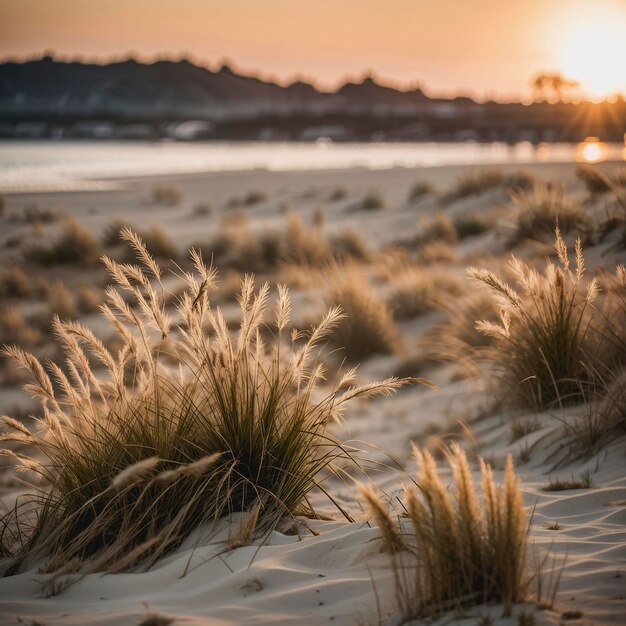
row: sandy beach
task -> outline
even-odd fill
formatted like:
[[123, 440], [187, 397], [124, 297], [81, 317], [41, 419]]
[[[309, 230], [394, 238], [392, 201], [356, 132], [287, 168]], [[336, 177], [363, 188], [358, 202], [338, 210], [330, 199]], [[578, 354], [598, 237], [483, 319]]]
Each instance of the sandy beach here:
[[[548, 558], [543, 567], [544, 584], [562, 570], [554, 604], [543, 597], [515, 606], [512, 617], [502, 618], [501, 606], [485, 605], [445, 613], [435, 624], [589, 624], [621, 624], [626, 614], [626, 439], [613, 436], [588, 454], [571, 454], [564, 428], [589, 410], [584, 402], [532, 411], [510, 408], [493, 389], [489, 366], [479, 361], [479, 373], [471, 375], [460, 353], [448, 361], [433, 349], [443, 342], [435, 330], [454, 316], [454, 302], [465, 303], [477, 290], [466, 275], [466, 266], [485, 267], [510, 279], [507, 264], [513, 253], [542, 271], [548, 258], [556, 261], [552, 234], [515, 241], [517, 209], [508, 180], [522, 172], [530, 180], [558, 183], [572, 203], [580, 204], [593, 226], [582, 243], [587, 275], [610, 276], [626, 259], [619, 228], [600, 227], [618, 204], [610, 194], [591, 196], [576, 174], [576, 162], [498, 166], [499, 182], [460, 193], [458, 179], [493, 172], [493, 165], [348, 170], [219, 172], [115, 179], [115, 190], [5, 194], [0, 224], [0, 267], [4, 273], [17, 266], [28, 278], [29, 289], [2, 294], [0, 342], [18, 342], [41, 358], [62, 358], [49, 325], [52, 313], [78, 319], [108, 343], [112, 333], [98, 310], [108, 278], [96, 258], [103, 253], [127, 261], [127, 250], [114, 241], [121, 224], [152, 235], [155, 254], [166, 268], [164, 282], [173, 294], [179, 293], [181, 270], [167, 260], [172, 255], [185, 270], [185, 252], [198, 245], [219, 269], [221, 284], [215, 296], [231, 329], [239, 322], [233, 290], [246, 272], [256, 273], [259, 282], [287, 283], [292, 291], [295, 326], [310, 326], [325, 312], [329, 266], [283, 261], [293, 229], [329, 243], [340, 273], [363, 280], [389, 308], [396, 335], [394, 349], [362, 359], [357, 381], [365, 383], [395, 375], [424, 377], [439, 387], [435, 390], [414, 383], [388, 397], [353, 403], [331, 435], [368, 451], [368, 476], [351, 471], [357, 481], [372, 481], [395, 516], [402, 516], [402, 489], [416, 474], [411, 442], [436, 451], [451, 441], [460, 442], [472, 459], [487, 458], [500, 484], [508, 453], [513, 456], [521, 482], [529, 526], [529, 561]], [[386, 624], [401, 624], [394, 602], [394, 578], [375, 523], [359, 499], [357, 488], [331, 478], [325, 487], [355, 520], [349, 523], [320, 491], [311, 497], [317, 520], [301, 516], [242, 547], [228, 548], [229, 528], [243, 523], [237, 515], [209, 537], [200, 528], [146, 572], [139, 567], [120, 573], [62, 577], [60, 589], [46, 588], [37, 562], [15, 575], [0, 578], [0, 622], [8, 624], [83, 625]], [[94, 236], [96, 261], [47, 263], [38, 261], [62, 235], [69, 221]], [[3, 358], [0, 373], [0, 414], [26, 417], [36, 406], [20, 389], [25, 377]], [[407, 305], [398, 295], [407, 263], [435, 281], [435, 295]], [[2, 499], [6, 511], [26, 489], [3, 458]], [[545, 491], [551, 481], [582, 479], [583, 486]], [[605, 162], [597, 168], [609, 177], [623, 171], [623, 163]], [[454, 235], [437, 235], [433, 226], [439, 218], [456, 229]], [[575, 227], [563, 236], [571, 252], [579, 232]], [[328, 369], [336, 368], [342, 357], [331, 353]], [[439, 463], [445, 481], [451, 478], [446, 464]], [[7, 321], [7, 310], [17, 312], [18, 321]], [[251, 245], [263, 241], [261, 253]], [[476, 481], [479, 466], [471, 461]]]

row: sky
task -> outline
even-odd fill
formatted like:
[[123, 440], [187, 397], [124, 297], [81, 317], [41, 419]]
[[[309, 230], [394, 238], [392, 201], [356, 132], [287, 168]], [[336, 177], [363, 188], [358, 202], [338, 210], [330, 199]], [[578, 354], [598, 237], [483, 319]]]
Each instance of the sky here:
[[297, 78], [308, 79], [324, 89], [334, 89], [347, 78], [356, 79], [370, 71], [383, 82], [405, 88], [421, 85], [431, 95], [467, 94], [482, 99], [493, 97], [503, 100], [529, 97], [531, 78], [539, 72], [560, 72], [579, 82], [582, 94], [600, 98], [618, 91], [626, 93], [626, 0], [51, 0], [0, 0], [0, 59], [33, 57], [49, 50], [63, 58], [78, 58], [102, 62], [131, 55], [147, 61], [159, 57], [179, 58], [185, 56], [214, 69], [226, 58], [237, 69], [287, 83]]

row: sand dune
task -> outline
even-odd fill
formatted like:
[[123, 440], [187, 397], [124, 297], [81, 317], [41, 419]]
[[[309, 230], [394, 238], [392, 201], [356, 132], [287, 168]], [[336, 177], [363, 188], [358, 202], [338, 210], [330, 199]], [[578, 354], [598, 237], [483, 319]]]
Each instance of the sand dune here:
[[[230, 551], [227, 540], [239, 517], [210, 537], [203, 528], [147, 572], [88, 575], [76, 581], [71, 573], [60, 581], [74, 582], [65, 589], [46, 589], [36, 566], [21, 574], [0, 579], [0, 622], [10, 624], [80, 625], [219, 624], [376, 624], [395, 625], [392, 574], [376, 527], [368, 521], [347, 486], [330, 481], [331, 493], [348, 507], [357, 521], [348, 524], [320, 493], [313, 498], [316, 510], [333, 519], [301, 519], [249, 544]], [[531, 516], [530, 533], [531, 555], [551, 554], [543, 574], [564, 567], [553, 610], [517, 606], [514, 613], [533, 611], [534, 624], [621, 624], [626, 614], [626, 479], [623, 437], [586, 459], [564, 461], [559, 423], [579, 414], [580, 407], [539, 413], [537, 428], [511, 443], [511, 414], [499, 408], [489, 410], [489, 396], [480, 380], [458, 377], [458, 364], [426, 364], [425, 371], [416, 372], [440, 385], [437, 391], [413, 385], [391, 397], [353, 407], [334, 433], [343, 440], [366, 441], [368, 458], [388, 465], [370, 473], [371, 480], [393, 500], [415, 471], [409, 442], [427, 443], [429, 434], [441, 436], [448, 432], [491, 462], [499, 482], [507, 453], [518, 459], [526, 450], [528, 458], [517, 463], [526, 507]], [[246, 215], [253, 233], [284, 228], [285, 206], [292, 206], [308, 225], [320, 206], [325, 212], [324, 232], [329, 235], [356, 227], [372, 251], [416, 234], [417, 217], [431, 216], [443, 208], [432, 196], [410, 204], [406, 199], [413, 183], [425, 179], [440, 189], [448, 188], [462, 171], [454, 166], [419, 170], [222, 173], [160, 179], [159, 184], [177, 185], [184, 199], [178, 207], [159, 206], [150, 199], [155, 182], [149, 178], [124, 181], [121, 189], [113, 191], [9, 195], [0, 238], [0, 259], [6, 266], [17, 250], [8, 244], [17, 238], [21, 248], [52, 239], [61, 227], [58, 221], [37, 229], [17, 219], [26, 206], [35, 203], [72, 216], [93, 233], [100, 233], [116, 217], [142, 228], [150, 224], [161, 225], [180, 251], [219, 233], [221, 219], [238, 210]], [[471, 212], [504, 215], [501, 229], [451, 244], [457, 260], [451, 263], [431, 262], [462, 278], [465, 266], [478, 260], [501, 267], [508, 256], [504, 243], [508, 195], [501, 190], [493, 190], [457, 201], [445, 210], [453, 219]], [[389, 376], [407, 357], [416, 356], [423, 334], [446, 317], [437, 308], [420, 317], [397, 322], [403, 342], [397, 354], [376, 356], [361, 365], [360, 381]], [[516, 617], [501, 618], [501, 607], [473, 607], [461, 614], [446, 616], [434, 623], [487, 624], [487, 614], [500, 626], [522, 624]], [[585, 249], [590, 270], [625, 262], [624, 251], [615, 250], [611, 237]], [[574, 178], [574, 164], [554, 164], [526, 168], [540, 178], [562, 180], [570, 192], [582, 198], [584, 193]], [[319, 285], [308, 290], [293, 288], [299, 322], [310, 322], [321, 312]], [[44, 272], [47, 281], [61, 278], [73, 288], [80, 283], [101, 284], [99, 271], [56, 268]], [[544, 492], [549, 480], [577, 478], [588, 471], [591, 488]], [[388, 207], [379, 211], [361, 210], [359, 204], [369, 189], [380, 190]], [[11, 412], [18, 401], [14, 384], [0, 388], [0, 412]], [[529, 260], [542, 260], [552, 244], [533, 243], [519, 249]], [[4, 505], [10, 507], [18, 487], [9, 471], [4, 472]], [[263, 198], [247, 207], [229, 200], [255, 189]], [[105, 332], [96, 312], [80, 318], [97, 332]], [[382, 291], [386, 288], [374, 265], [365, 271]], [[200, 202], [211, 204], [211, 214], [202, 216], [192, 209]], [[337, 187], [345, 188], [346, 197], [332, 203], [328, 198]], [[459, 419], [469, 424], [474, 437], [468, 439], [458, 427]], [[28, 301], [17, 303], [26, 314], [36, 303]], [[225, 305], [226, 315], [234, 325], [234, 307]]]

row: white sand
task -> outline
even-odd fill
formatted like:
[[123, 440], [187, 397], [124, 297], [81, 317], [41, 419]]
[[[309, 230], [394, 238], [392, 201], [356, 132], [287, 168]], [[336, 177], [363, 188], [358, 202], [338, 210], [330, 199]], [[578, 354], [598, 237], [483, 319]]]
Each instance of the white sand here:
[[[381, 553], [376, 531], [365, 521], [343, 522], [327, 501], [316, 495], [316, 509], [335, 516], [337, 521], [306, 521], [297, 537], [274, 531], [264, 544], [228, 551], [224, 543], [227, 530], [193, 548], [194, 537], [148, 572], [88, 576], [54, 597], [43, 597], [36, 569], [16, 576], [0, 579], [0, 623], [138, 626], [151, 612], [170, 617], [174, 624], [375, 624], [378, 620], [372, 581], [387, 610], [393, 602], [387, 556]], [[533, 446], [530, 463], [518, 467], [529, 512], [535, 509], [529, 533], [533, 551], [540, 555], [549, 549], [558, 565], [566, 558], [555, 610], [536, 613], [537, 623], [560, 623], [562, 611], [582, 611], [582, 618], [566, 622], [574, 624], [626, 624], [626, 471], [624, 439], [588, 460], [554, 468], [559, 440], [553, 434], [559, 418], [570, 417], [574, 409], [565, 414], [539, 415], [543, 428], [510, 445], [509, 415], [495, 414], [472, 424], [478, 450], [500, 470], [508, 451], [516, 456], [524, 445]], [[458, 167], [413, 170], [282, 173], [255, 172], [182, 177], [174, 179], [186, 198], [181, 208], [156, 208], [147, 201], [153, 180], [130, 181], [119, 191], [17, 195], [7, 197], [9, 213], [34, 202], [69, 212], [96, 232], [119, 214], [141, 228], [150, 223], [161, 223], [175, 239], [181, 249], [213, 232], [228, 199], [256, 189], [267, 193], [269, 200], [246, 210], [256, 226], [282, 223], [281, 202], [289, 203], [308, 219], [317, 206], [325, 208], [329, 232], [351, 224], [366, 234], [372, 245], [380, 246], [415, 230], [416, 214], [432, 212], [436, 207], [430, 199], [409, 207], [404, 203], [410, 186], [417, 180], [430, 180], [442, 189], [459, 173]], [[485, 403], [480, 390], [468, 382], [451, 382], [451, 366], [426, 373], [442, 387], [438, 391], [410, 388], [390, 398], [354, 408], [337, 434], [342, 439], [364, 440], [390, 453], [409, 472], [414, 472], [409, 443], [434, 423], [445, 431], [459, 419], [469, 420]], [[589, 470], [593, 483], [592, 489], [546, 493], [539, 489], [551, 479], [576, 477]], [[498, 606], [469, 609], [464, 619], [447, 616], [437, 623], [477, 624], [488, 613], [501, 625], [517, 624], [516, 618], [501, 619]], [[370, 187], [383, 190], [390, 208], [370, 213], [348, 211]], [[453, 207], [450, 211], [484, 210], [495, 203], [506, 203], [506, 196], [491, 192]], [[387, 494], [399, 493], [406, 475], [389, 470], [371, 476]], [[573, 187], [573, 165], [527, 167], [545, 178], [563, 179]], [[388, 375], [397, 361], [389, 357], [370, 360], [362, 368], [363, 378]], [[473, 241], [463, 253], [483, 254], [499, 250], [500, 243], [488, 235]], [[403, 334], [414, 342], [437, 314], [402, 324]], [[212, 217], [191, 217], [190, 210], [198, 202], [210, 202], [215, 210]], [[345, 488], [335, 485], [332, 492], [359, 517], [359, 511]], [[7, 223], [0, 236], [3, 241], [21, 231], [34, 238], [23, 225]], [[620, 258], [601, 255], [607, 245], [588, 252], [589, 257], [610, 266]], [[345, 187], [350, 197], [334, 204], [325, 200], [336, 186]], [[0, 391], [0, 412], [16, 401], [13, 389]], [[302, 198], [308, 189], [317, 190], [314, 198]], [[371, 457], [384, 460], [382, 452], [371, 450]], [[2, 260], [13, 253], [2, 246]], [[547, 529], [556, 522], [560, 530]]]

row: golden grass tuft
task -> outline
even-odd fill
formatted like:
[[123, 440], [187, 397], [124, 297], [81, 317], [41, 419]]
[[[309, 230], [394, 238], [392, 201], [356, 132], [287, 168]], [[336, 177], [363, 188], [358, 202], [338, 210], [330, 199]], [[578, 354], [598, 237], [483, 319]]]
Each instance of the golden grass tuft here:
[[17, 307], [9, 305], [0, 309], [0, 344], [12, 342], [25, 347], [31, 347], [41, 342], [41, 334], [37, 329], [32, 327]]
[[458, 237], [454, 222], [444, 213], [440, 211], [433, 216], [422, 218], [419, 224], [419, 233], [417, 243], [426, 244], [436, 241], [442, 241], [451, 244], [457, 243]]
[[338, 265], [332, 272], [328, 271], [325, 299], [328, 306], [338, 306], [346, 316], [331, 335], [331, 340], [348, 362], [358, 362], [377, 354], [392, 354], [399, 350], [400, 338], [391, 313], [385, 301], [379, 297], [363, 276], [354, 271], [347, 271]]
[[[4, 562], [4, 573], [15, 573], [38, 559], [48, 558], [50, 571], [78, 561], [82, 572], [126, 570], [140, 565], [146, 567], [177, 546], [196, 528], [214, 529], [216, 521], [233, 513], [259, 510], [255, 535], [267, 533], [282, 517], [310, 511], [307, 495], [334, 471], [335, 460], [351, 461], [342, 447], [326, 433], [329, 423], [340, 418], [347, 404], [354, 399], [390, 394], [407, 382], [394, 378], [361, 386], [353, 386], [354, 369], [322, 393], [318, 388], [325, 375], [319, 352], [341, 318], [340, 309], [333, 308], [311, 332], [287, 338], [292, 306], [287, 288], [278, 287], [274, 307], [269, 306], [270, 290], [267, 284], [256, 290], [250, 276], [243, 281], [239, 297], [242, 323], [236, 332], [228, 328], [221, 310], [212, 306], [208, 297], [215, 284], [216, 270], [206, 266], [199, 252], [190, 253], [195, 272], [183, 272], [186, 288], [177, 301], [177, 328], [165, 307], [167, 298], [161, 269], [138, 236], [126, 228], [121, 233], [137, 254], [139, 266], [102, 258], [117, 287], [110, 287], [101, 311], [119, 338], [120, 349], [114, 354], [89, 329], [77, 323], [54, 320], [54, 330], [67, 357], [64, 368], [52, 361], [44, 364], [15, 344], [3, 351], [29, 372], [32, 380], [24, 387], [41, 402], [42, 414], [31, 429], [17, 431], [8, 421], [2, 440], [27, 442], [27, 452], [4, 452], [18, 468], [35, 476], [32, 494], [1, 519], [0, 530], [3, 552], [12, 557]], [[274, 334], [262, 333], [264, 322], [270, 323]], [[95, 376], [95, 366], [104, 372]]]
[[387, 203], [383, 194], [379, 190], [373, 189], [368, 191], [361, 203], [360, 208], [364, 210], [370, 211], [381, 210], [387, 208]]
[[76, 290], [76, 303], [79, 311], [84, 314], [92, 313], [98, 310], [103, 299], [103, 294], [99, 289], [86, 285], [79, 285]]
[[476, 329], [476, 320], [486, 320], [493, 323], [497, 322], [499, 318], [499, 308], [490, 295], [482, 292], [471, 292], [460, 297], [448, 298], [442, 303], [442, 309], [446, 314], [446, 320], [433, 326], [426, 334], [423, 341], [423, 346], [429, 356], [438, 361], [456, 363], [458, 375], [466, 378], [479, 376], [481, 371], [480, 362], [482, 351], [486, 348], [493, 345], [495, 341], [493, 337], [485, 334]]
[[435, 194], [435, 190], [432, 184], [426, 181], [419, 181], [412, 186], [408, 196], [408, 204], [415, 203], [427, 196]]
[[340, 259], [353, 259], [359, 261], [368, 261], [371, 257], [371, 252], [369, 247], [363, 236], [356, 230], [352, 228], [346, 228], [330, 237], [329, 245], [334, 257]]
[[506, 175], [498, 169], [484, 169], [476, 171], [470, 171], [465, 173], [458, 178], [454, 186], [441, 197], [445, 203], [449, 203], [483, 193], [492, 189], [501, 188], [508, 190], [527, 189], [534, 184], [534, 178], [532, 175], [522, 171]]
[[48, 246], [35, 245], [29, 248], [24, 252], [27, 259], [43, 266], [51, 266], [63, 264], [84, 267], [91, 266], [97, 263], [101, 252], [99, 243], [91, 232], [72, 219], [64, 219], [61, 232], [57, 239]]
[[179, 206], [183, 200], [183, 194], [179, 187], [173, 184], [162, 184], [164, 185], [159, 185], [153, 188], [151, 196], [154, 203], [165, 206], [174, 207]]
[[348, 191], [343, 187], [336, 187], [329, 196], [328, 200], [331, 202], [336, 202], [344, 200], [348, 197]]
[[621, 169], [612, 175], [606, 174], [596, 167], [585, 164], [579, 164], [576, 168], [576, 176], [583, 184], [590, 197], [594, 199], [611, 191], [619, 192], [621, 190], [626, 190], [626, 170]]
[[442, 270], [430, 270], [418, 265], [409, 265], [402, 270], [389, 276], [390, 284], [390, 291], [387, 299], [387, 303], [395, 318], [403, 320], [412, 319], [431, 310], [441, 308], [453, 296], [461, 296], [463, 289], [461, 282], [456, 276]]
[[556, 226], [563, 234], [575, 233], [584, 238], [588, 237], [593, 229], [593, 220], [580, 203], [566, 194], [563, 186], [549, 184], [537, 181], [531, 188], [512, 191], [511, 195], [514, 213], [514, 231], [509, 241], [510, 245], [514, 245], [526, 239], [542, 240], [552, 235]]
[[585, 268], [580, 239], [576, 245], [574, 267], [570, 267], [569, 252], [557, 228], [555, 243], [560, 265], [548, 263], [543, 273], [529, 267], [514, 255], [511, 259], [510, 267], [518, 285], [518, 291], [490, 271], [470, 267], [467, 272], [471, 278], [486, 287], [500, 309], [500, 319], [497, 323], [487, 320], [477, 322], [477, 329], [495, 339], [495, 346], [486, 353], [496, 369], [496, 377], [503, 395], [520, 407], [534, 409], [581, 402], [590, 392], [595, 384], [594, 369], [598, 356], [605, 345], [598, 333], [594, 305], [599, 293], [597, 278], [585, 281]]
[[73, 298], [67, 286], [61, 281], [56, 281], [46, 287], [46, 298], [52, 315], [57, 315], [63, 319], [67, 319], [74, 318], [76, 314], [76, 306]]
[[437, 264], [447, 265], [455, 263], [458, 259], [456, 251], [454, 247], [444, 241], [439, 240], [426, 243], [418, 247], [415, 254], [416, 262], [424, 265]]
[[458, 238], [462, 240], [471, 237], [483, 234], [491, 230], [496, 225], [496, 220], [492, 215], [475, 212], [476, 213], [468, 213], [458, 217], [454, 220], [454, 225]]
[[452, 473], [451, 487], [447, 486], [438, 474], [436, 463], [431, 453], [414, 446], [414, 457], [419, 468], [416, 485], [405, 488], [404, 504], [408, 518], [406, 522], [393, 520], [380, 500], [366, 488], [361, 490], [370, 511], [381, 531], [390, 556], [395, 579], [396, 601], [403, 620], [431, 618], [449, 610], [488, 603], [502, 603], [505, 615], [510, 615], [513, 604], [524, 601], [529, 581], [526, 571], [527, 535], [526, 517], [518, 478], [514, 470], [511, 455], [507, 459], [502, 486], [496, 486], [491, 466], [480, 460], [481, 497], [479, 497], [465, 453], [459, 446], [453, 445], [445, 454]]
[[329, 263], [332, 258], [332, 254], [320, 227], [307, 228], [302, 219], [297, 213], [290, 211], [287, 215], [287, 221], [285, 237], [287, 247], [285, 258], [286, 261], [300, 265], [313, 266], [321, 266]]
[[122, 242], [120, 238], [120, 233], [123, 227], [131, 227], [128, 223], [123, 220], [117, 218], [110, 221], [103, 229], [101, 236], [102, 245], [107, 248], [114, 247], [120, 245]]
[[30, 295], [32, 287], [29, 279], [25, 272], [15, 263], [11, 263], [8, 267], [4, 269], [0, 275], [0, 296], [18, 298], [23, 298]]

